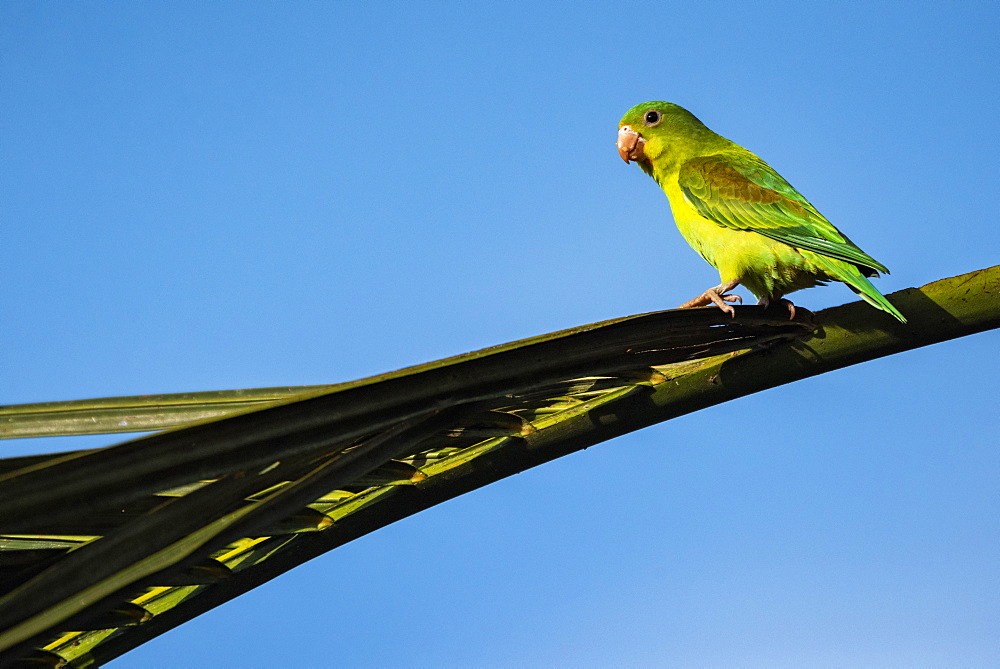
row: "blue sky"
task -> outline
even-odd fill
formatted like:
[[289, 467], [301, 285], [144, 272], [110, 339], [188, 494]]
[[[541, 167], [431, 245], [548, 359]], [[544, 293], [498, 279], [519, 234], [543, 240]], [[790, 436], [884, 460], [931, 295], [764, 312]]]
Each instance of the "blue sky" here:
[[[998, 263], [997, 3], [753, 3], [475, 4], [7, 2], [0, 9], [0, 323], [0, 403], [344, 381], [582, 323], [676, 306], [717, 282], [717, 274], [680, 239], [656, 184], [618, 158], [613, 143], [619, 117], [635, 103], [663, 98], [687, 106], [711, 128], [761, 154], [859, 245], [894, 271], [876, 283], [885, 293]], [[995, 331], [832, 373], [681, 418], [589, 449], [444, 504], [328, 554], [122, 657], [117, 667], [430, 666], [995, 666], [1000, 663], [1000, 427], [993, 384], [1000, 372]], [[120, 441], [116, 438], [0, 442], [0, 454], [67, 449]], [[795, 302], [815, 310], [854, 299], [842, 285], [797, 293]]]

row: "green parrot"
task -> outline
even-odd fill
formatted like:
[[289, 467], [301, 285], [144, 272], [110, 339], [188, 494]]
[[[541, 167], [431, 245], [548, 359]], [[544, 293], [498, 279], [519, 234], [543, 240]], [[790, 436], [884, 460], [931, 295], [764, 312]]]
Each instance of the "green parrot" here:
[[721, 284], [682, 304], [681, 308], [714, 304], [735, 317], [735, 309], [729, 304], [743, 301], [739, 296], [728, 293], [741, 283], [759, 299], [759, 304], [783, 303], [794, 318], [796, 307], [782, 296], [794, 291], [833, 281], [843, 282], [864, 300], [905, 323], [906, 319], [867, 279], [889, 270], [851, 242], [770, 166], [753, 153], [710, 130], [691, 113], [674, 103], [654, 101], [632, 107], [620, 121], [617, 143], [619, 153], [626, 163], [634, 161], [666, 192], [678, 229], [689, 244], [720, 273]]

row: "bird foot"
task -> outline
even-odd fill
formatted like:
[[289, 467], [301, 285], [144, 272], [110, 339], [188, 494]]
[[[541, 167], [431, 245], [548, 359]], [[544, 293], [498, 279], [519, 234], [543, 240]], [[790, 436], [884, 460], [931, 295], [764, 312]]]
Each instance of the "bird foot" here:
[[766, 298], [766, 297], [759, 300], [758, 305], [763, 306], [766, 310], [773, 304], [780, 305], [788, 311], [789, 315], [789, 320], [793, 320], [796, 315], [796, 307], [791, 301], [783, 298]]
[[720, 293], [719, 289], [724, 287], [719, 287], [715, 288], [711, 288], [707, 290], [701, 295], [680, 305], [679, 308], [685, 308], [705, 306], [710, 304], [714, 304], [719, 307], [722, 311], [735, 317], [735, 308], [727, 303], [742, 303], [742, 298], [738, 295], [732, 294]]

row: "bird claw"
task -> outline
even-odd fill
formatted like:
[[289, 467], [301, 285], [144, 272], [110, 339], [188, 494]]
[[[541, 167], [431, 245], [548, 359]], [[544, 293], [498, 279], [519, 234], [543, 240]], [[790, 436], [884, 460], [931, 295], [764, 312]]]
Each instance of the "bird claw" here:
[[786, 308], [789, 314], [789, 320], [794, 320], [796, 315], [797, 310], [794, 304], [789, 300], [782, 298], [775, 299], [761, 298], [761, 300], [757, 303], [767, 309], [773, 304], [778, 304]]
[[682, 304], [678, 308], [685, 308], [705, 306], [712, 304], [716, 305], [724, 312], [729, 314], [730, 316], [735, 317], [735, 308], [728, 303], [742, 303], [742, 297], [734, 294], [720, 294], [717, 289], [712, 288], [707, 290], [700, 296]]

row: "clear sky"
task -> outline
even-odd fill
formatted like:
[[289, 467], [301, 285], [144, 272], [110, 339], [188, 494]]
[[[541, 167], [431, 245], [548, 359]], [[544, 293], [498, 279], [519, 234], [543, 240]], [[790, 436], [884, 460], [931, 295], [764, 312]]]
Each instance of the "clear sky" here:
[[[720, 3], [458, 3], [7, 2], [0, 10], [0, 403], [344, 381], [573, 325], [677, 306], [719, 278], [679, 237], [658, 187], [614, 151], [617, 121], [630, 106], [648, 100], [677, 101], [715, 130], [763, 156], [859, 245], [894, 271], [876, 283], [885, 293], [998, 263], [998, 4], [994, 2]], [[843, 370], [681, 418], [589, 449], [444, 504], [334, 551], [122, 657], [115, 667], [438, 666], [999, 666], [1000, 662], [1000, 426], [996, 389], [999, 338], [995, 331]], [[0, 442], [2, 455], [114, 443], [116, 438]], [[838, 285], [797, 293], [796, 302], [813, 310], [855, 299]]]

